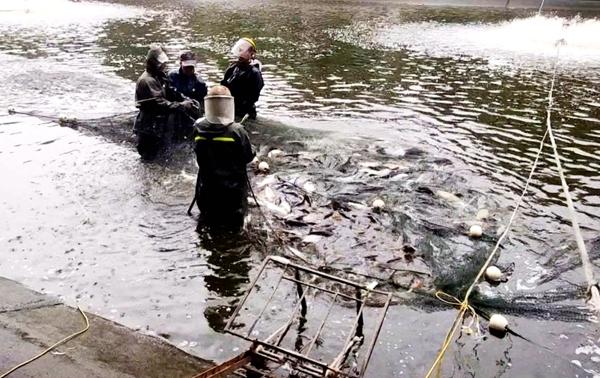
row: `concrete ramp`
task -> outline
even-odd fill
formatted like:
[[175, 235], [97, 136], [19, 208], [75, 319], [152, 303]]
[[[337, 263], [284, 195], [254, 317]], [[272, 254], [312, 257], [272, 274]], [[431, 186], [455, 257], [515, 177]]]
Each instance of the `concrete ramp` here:
[[[159, 339], [139, 333], [98, 316], [87, 313], [91, 326], [87, 332], [59, 347], [39, 359], [9, 375], [11, 377], [190, 377], [212, 366], [211, 362], [194, 357]], [[41, 352], [49, 346], [69, 335], [84, 328], [84, 321], [77, 309], [69, 307], [52, 298], [28, 289], [16, 282], [0, 278], [0, 345], [0, 374]]]

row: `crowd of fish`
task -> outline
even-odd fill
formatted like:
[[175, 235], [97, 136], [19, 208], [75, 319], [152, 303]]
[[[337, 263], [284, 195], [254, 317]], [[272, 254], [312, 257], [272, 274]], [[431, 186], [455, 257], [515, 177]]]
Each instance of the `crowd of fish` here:
[[[260, 119], [247, 125], [258, 156], [250, 165], [252, 190], [249, 194], [250, 211], [246, 221], [246, 236], [254, 243], [263, 247], [266, 254], [279, 253], [302, 264], [359, 282], [367, 283], [376, 280], [378, 287], [396, 293], [394, 302], [421, 308], [437, 309], [445, 305], [433, 296], [439, 289], [459, 298], [472, 282], [503, 230], [503, 221], [509, 210], [499, 206], [491, 195], [477, 191], [468, 185], [468, 174], [456, 168], [450, 159], [434, 156], [419, 147], [395, 148], [378, 146], [363, 140], [350, 140], [347, 149], [330, 150], [317, 141], [324, 137], [315, 131], [290, 131], [287, 126]], [[542, 293], [516, 293], [509, 297], [491, 295], [485, 290], [478, 290], [472, 301], [482, 309], [502, 308], [504, 312], [524, 314], [534, 317], [578, 321], [588, 316], [580, 307], [553, 303], [582, 296], [586, 288], [574, 285], [549, 289]], [[63, 125], [99, 134], [115, 142], [130, 142], [130, 114], [96, 121], [62, 119]], [[558, 253], [549, 255], [544, 274], [537, 279], [539, 285], [579, 266], [579, 262]], [[192, 185], [196, 176], [184, 172], [193, 170], [190, 146], [185, 143], [170, 150], [169, 164], [181, 165], [186, 180]], [[590, 256], [600, 255], [600, 240], [590, 242]], [[504, 280], [510, 277], [512, 265], [499, 266]], [[367, 303], [374, 306], [381, 305], [380, 298], [372, 296]]]
[[[378, 281], [379, 287], [397, 293], [395, 301], [422, 308], [438, 308], [445, 305], [433, 296], [439, 290], [460, 298], [483, 265], [504, 229], [503, 222], [509, 209], [500, 208], [491, 196], [468, 187], [467, 180], [449, 159], [436, 157], [417, 147], [400, 150], [392, 150], [359, 143], [346, 151], [324, 152], [320, 147], [310, 148], [310, 142], [289, 141], [276, 148], [258, 138], [260, 148], [252, 167], [255, 172], [253, 180], [254, 194], [248, 199], [256, 208], [248, 224], [253, 230], [262, 227], [266, 234], [271, 233], [270, 247], [304, 264], [360, 282]], [[474, 294], [473, 303], [483, 310], [502, 309], [506, 312], [524, 314], [532, 317], [579, 321], [591, 315], [577, 306], [554, 303], [582, 296], [586, 288], [576, 285], [554, 288], [542, 293], [515, 293], [508, 298], [489, 293], [489, 283], [482, 283], [483, 287]], [[548, 263], [538, 285], [580, 265], [578, 261], [554, 253], [560, 264]], [[495, 258], [500, 281], [510, 279], [514, 264], [500, 265]], [[591, 241], [591, 255], [600, 253], [600, 243]], [[369, 303], [375, 306], [382, 304], [374, 296]]]

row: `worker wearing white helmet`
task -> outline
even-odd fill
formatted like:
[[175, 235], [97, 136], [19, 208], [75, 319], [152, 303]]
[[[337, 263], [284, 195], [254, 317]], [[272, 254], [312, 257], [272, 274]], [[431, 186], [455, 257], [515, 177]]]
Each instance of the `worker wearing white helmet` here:
[[225, 72], [224, 78], [220, 83], [229, 89], [235, 101], [235, 116], [240, 119], [247, 114], [251, 119], [256, 119], [256, 109], [255, 104], [258, 100], [264, 84], [261, 71], [261, 64], [256, 58], [256, 45], [255, 41], [249, 38], [242, 38], [236, 42], [231, 51], [233, 58], [235, 59]]

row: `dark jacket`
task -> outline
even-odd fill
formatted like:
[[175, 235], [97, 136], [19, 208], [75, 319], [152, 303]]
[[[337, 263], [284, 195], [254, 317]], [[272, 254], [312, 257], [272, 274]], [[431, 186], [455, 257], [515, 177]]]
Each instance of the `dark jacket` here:
[[197, 74], [191, 77], [184, 74], [181, 69], [176, 69], [169, 72], [167, 76], [170, 90], [174, 99], [178, 101], [183, 101], [186, 99], [191, 99], [197, 101], [197, 107], [183, 111], [174, 112], [169, 121], [173, 126], [174, 136], [175, 141], [188, 140], [192, 135], [194, 122], [204, 114], [204, 98], [207, 93], [207, 86]]
[[149, 65], [147, 65], [146, 71], [140, 76], [137, 82], [135, 96], [136, 106], [140, 111], [134, 123], [134, 130], [136, 134], [145, 134], [160, 138], [165, 134], [169, 115], [181, 108], [180, 102], [173, 101], [167, 98], [167, 82], [166, 75]]
[[256, 118], [256, 111], [255, 104], [258, 100], [264, 84], [261, 72], [257, 65], [249, 64], [242, 64], [235, 62], [226, 71], [223, 79], [220, 84], [228, 87], [235, 101], [235, 115], [242, 118], [245, 114], [249, 114], [251, 118]]
[[196, 196], [199, 209], [202, 217], [210, 223], [227, 224], [231, 222], [238, 223], [243, 220], [247, 207], [248, 184], [247, 169], [247, 164], [252, 161], [255, 155], [249, 140], [248, 134], [240, 124], [220, 125], [212, 124], [203, 119], [196, 122], [195, 127], [195, 151], [199, 168]]
[[197, 73], [192, 77], [185, 75], [180, 68], [172, 70], [168, 73], [168, 77], [171, 87], [178, 93], [197, 101], [202, 105], [203, 104], [203, 100], [207, 93], [207, 86]]

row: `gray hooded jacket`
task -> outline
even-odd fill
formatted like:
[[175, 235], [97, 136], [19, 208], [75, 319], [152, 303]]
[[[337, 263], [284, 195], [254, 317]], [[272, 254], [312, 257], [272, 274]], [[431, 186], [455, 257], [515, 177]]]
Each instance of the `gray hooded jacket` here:
[[182, 103], [169, 100], [167, 76], [161, 69], [161, 66], [164, 62], [166, 55], [160, 46], [152, 46], [148, 53], [146, 61], [146, 70], [139, 78], [136, 85], [135, 100], [139, 112], [134, 124], [134, 132], [138, 134], [149, 134], [160, 138], [165, 134], [169, 115], [182, 107]]

